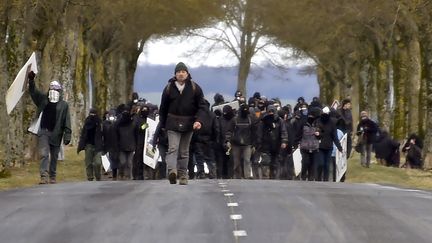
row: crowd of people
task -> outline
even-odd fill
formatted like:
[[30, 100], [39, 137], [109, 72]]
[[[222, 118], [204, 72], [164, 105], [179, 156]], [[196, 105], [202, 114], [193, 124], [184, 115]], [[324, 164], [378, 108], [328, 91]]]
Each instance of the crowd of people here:
[[[204, 98], [202, 89], [192, 78], [185, 63], [178, 63], [174, 71], [174, 77], [170, 79], [162, 94], [160, 107], [151, 104], [134, 93], [130, 102], [107, 111], [101, 115], [96, 109], [91, 109], [81, 130], [77, 152], [84, 150], [87, 180], [101, 180], [101, 155], [108, 155], [113, 180], [168, 179], [171, 184], [187, 185], [189, 179], [219, 178], [248, 179], [278, 179], [318, 181], [336, 181], [335, 151], [338, 150], [350, 156], [353, 142], [353, 121], [350, 99], [344, 99], [340, 105], [321, 104], [320, 100], [316, 97], [308, 104], [303, 97], [299, 97], [295, 106], [283, 105], [277, 98], [269, 99], [257, 92], [247, 100], [240, 91], [236, 91], [234, 101], [228, 101], [218, 92], [214, 97], [213, 106]], [[49, 175], [55, 184], [55, 167], [48, 172], [48, 153], [54, 154], [64, 134], [65, 144], [70, 142], [70, 118], [61, 118], [61, 124], [54, 118], [60, 110], [52, 105], [59, 101], [58, 94], [50, 90], [61, 90], [60, 86], [50, 88], [48, 99], [43, 99], [41, 91], [35, 95], [34, 75], [29, 77], [32, 96], [43, 112], [42, 121], [42, 134], [46, 134], [43, 145], [43, 161], [41, 165], [41, 183], [45, 184]], [[361, 154], [361, 166], [370, 167], [372, 149], [377, 158], [389, 166], [399, 166], [399, 144], [389, 136], [387, 132], [380, 130], [376, 122], [370, 119], [366, 111], [362, 111], [355, 133], [358, 137], [355, 150]], [[148, 127], [147, 118], [160, 121], [152, 140], [152, 146], [160, 151], [161, 160], [154, 169], [144, 164], [145, 131]], [[422, 143], [418, 136], [412, 135], [403, 147], [402, 151], [407, 153], [407, 167], [421, 168], [421, 153]], [[302, 152], [301, 172], [297, 177], [294, 171], [293, 152], [298, 149]], [[344, 134], [348, 135], [345, 152], [339, 141]], [[54, 137], [50, 129], [63, 129]], [[43, 108], [37, 98], [44, 101]], [[48, 122], [50, 116], [54, 122]], [[48, 139], [55, 138], [55, 143]], [[208, 168], [207, 174], [204, 165]]]

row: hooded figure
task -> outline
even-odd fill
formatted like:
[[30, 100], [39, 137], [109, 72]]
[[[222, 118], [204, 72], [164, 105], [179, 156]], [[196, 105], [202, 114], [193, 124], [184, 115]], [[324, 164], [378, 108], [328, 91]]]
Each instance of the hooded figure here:
[[39, 154], [41, 159], [40, 163], [40, 172], [41, 180], [39, 184], [56, 183], [56, 168], [61, 142], [63, 141], [66, 146], [71, 142], [71, 124], [68, 103], [63, 100], [62, 93], [62, 87], [58, 81], [51, 81], [48, 93], [44, 93], [37, 89], [34, 80], [36, 74], [32, 71], [28, 74], [29, 86], [29, 91], [32, 99], [37, 108], [38, 115], [42, 112], [40, 127], [38, 134]]
[[89, 114], [84, 123], [84, 125], [81, 131], [81, 134], [77, 150], [77, 153], [85, 149], [85, 162], [87, 179], [92, 182], [94, 178], [98, 181], [102, 180], [101, 179], [101, 167], [102, 163], [101, 158], [101, 153], [103, 148], [102, 139], [102, 122], [98, 115], [96, 110], [91, 108]]

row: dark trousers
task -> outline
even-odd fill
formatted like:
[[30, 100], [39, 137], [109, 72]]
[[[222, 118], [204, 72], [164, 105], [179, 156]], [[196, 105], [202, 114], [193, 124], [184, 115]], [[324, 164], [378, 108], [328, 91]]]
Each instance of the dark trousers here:
[[109, 151], [108, 155], [110, 163], [110, 166], [112, 170], [112, 173], [113, 179], [116, 179], [117, 177], [119, 165], [119, 153], [117, 152], [112, 152], [114, 151], [110, 152]]
[[315, 170], [314, 172], [315, 166], [316, 161], [317, 163], [318, 157], [318, 150], [314, 151], [310, 151], [301, 149], [302, 161], [301, 178], [302, 180], [306, 180], [313, 181], [315, 178]]
[[56, 179], [56, 171], [58, 156], [60, 150], [60, 146], [56, 146], [49, 144], [49, 140], [53, 133], [45, 129], [40, 132], [38, 139], [38, 143], [40, 159], [40, 174], [41, 178], [46, 178], [48, 177]]
[[204, 173], [204, 163], [206, 163], [209, 170], [209, 177], [212, 178], [215, 176], [216, 172], [215, 160], [214, 151], [211, 145], [211, 143], [201, 142], [196, 142], [195, 145], [195, 156], [198, 174], [203, 175]]
[[285, 179], [292, 180], [294, 176], [294, 164], [292, 154], [289, 153], [285, 151], [284, 150], [281, 154], [280, 163], [280, 175], [279, 173], [280, 179]]
[[143, 180], [144, 178], [144, 168], [143, 157], [144, 145], [138, 145], [135, 151], [134, 158], [133, 156], [132, 175], [134, 180]]
[[227, 179], [232, 178], [233, 174], [233, 166], [232, 161], [229, 155], [226, 155], [227, 151], [222, 145], [218, 144], [217, 144], [214, 151], [217, 171], [217, 178], [222, 179], [220, 178]]
[[316, 164], [316, 170], [315, 180], [318, 181], [328, 181], [329, 179], [329, 168], [331, 161], [331, 159], [332, 149], [319, 149], [319, 154], [318, 158], [319, 158]]

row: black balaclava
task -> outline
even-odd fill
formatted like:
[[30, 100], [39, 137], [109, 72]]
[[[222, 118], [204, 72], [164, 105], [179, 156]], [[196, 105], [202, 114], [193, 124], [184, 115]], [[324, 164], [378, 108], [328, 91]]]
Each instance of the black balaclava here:
[[231, 106], [227, 105], [226, 104], [223, 108], [222, 115], [226, 120], [231, 120], [234, 116], [235, 115], [233, 110]]
[[245, 104], [242, 104], [240, 107], [240, 115], [242, 118], [246, 118], [250, 113], [249, 111], [249, 107]]
[[140, 111], [139, 115], [144, 118], [147, 118], [150, 112], [149, 107], [145, 106], [143, 106]]

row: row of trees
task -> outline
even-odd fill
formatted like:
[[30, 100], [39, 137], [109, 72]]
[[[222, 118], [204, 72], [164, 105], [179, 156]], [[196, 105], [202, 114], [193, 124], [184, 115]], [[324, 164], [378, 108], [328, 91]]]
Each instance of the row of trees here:
[[[0, 0], [0, 92], [4, 95], [22, 65], [32, 52], [36, 51], [40, 66], [37, 81], [39, 87], [45, 90], [52, 79], [61, 80], [64, 87], [64, 97], [69, 102], [73, 122], [72, 127], [75, 139], [85, 115], [88, 100], [87, 81], [90, 73], [94, 88], [94, 106], [101, 110], [126, 101], [132, 91], [134, 74], [138, 57], [141, 53], [146, 40], [155, 35], [173, 35], [190, 28], [203, 27], [220, 14], [222, 4], [218, 1], [196, 0], [179, 1], [163, 0], [154, 1], [150, 0], [117, 0], [113, 1], [97, 0]], [[29, 96], [25, 96], [10, 116], [6, 116], [5, 100], [0, 98], [0, 154], [7, 165], [20, 164], [24, 162], [24, 154], [28, 155], [32, 137], [25, 132], [35, 110]]]
[[[432, 167], [432, 34], [431, 29], [432, 4], [427, 0], [389, 0], [385, 1], [363, 0], [352, 1], [292, 0], [222, 0], [216, 1], [196, 0], [178, 1], [162, 0], [158, 1], [48, 0], [0, 0], [0, 91], [4, 93], [22, 64], [32, 51], [36, 51], [41, 61], [40, 86], [45, 87], [50, 80], [59, 79], [64, 83], [66, 99], [70, 102], [74, 122], [73, 129], [77, 132], [83, 119], [87, 100], [87, 77], [90, 72], [95, 85], [95, 105], [102, 110], [124, 101], [130, 94], [137, 59], [146, 41], [153, 35], [162, 36], [182, 34], [186, 32], [201, 36], [207, 41], [217, 42], [234, 54], [239, 62], [238, 88], [244, 91], [253, 56], [270, 45], [292, 48], [298, 57], [307, 57], [315, 59], [321, 98], [326, 103], [347, 97], [353, 100], [355, 118], [361, 110], [368, 110], [381, 126], [390, 130], [394, 137], [402, 141], [409, 133], [418, 133], [426, 138], [425, 152], [427, 169]], [[27, 96], [10, 117], [6, 116], [4, 101], [0, 99], [0, 144], [3, 151], [8, 151], [7, 162], [22, 162], [23, 144], [28, 144], [24, 131], [34, 109]], [[214, 28], [218, 34], [205, 36], [195, 30], [203, 27]]]

